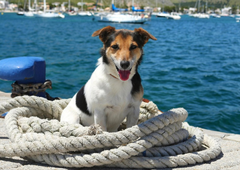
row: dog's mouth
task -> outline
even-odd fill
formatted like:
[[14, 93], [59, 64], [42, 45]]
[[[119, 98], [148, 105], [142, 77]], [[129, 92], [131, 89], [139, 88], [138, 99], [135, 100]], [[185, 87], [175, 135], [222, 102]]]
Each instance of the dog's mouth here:
[[131, 68], [130, 70], [122, 70], [118, 69], [117, 65], [116, 68], [119, 74], [120, 79], [124, 81], [128, 80], [131, 72]]

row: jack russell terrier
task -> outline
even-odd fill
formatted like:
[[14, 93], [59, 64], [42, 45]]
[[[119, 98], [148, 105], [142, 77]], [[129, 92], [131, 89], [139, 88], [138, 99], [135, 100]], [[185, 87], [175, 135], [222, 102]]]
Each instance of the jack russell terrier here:
[[149, 38], [155, 40], [157, 39], [145, 30], [141, 28], [134, 29], [133, 31], [124, 29], [116, 30], [114, 27], [108, 26], [96, 31], [92, 35], [93, 37], [98, 36], [103, 43], [103, 47], [101, 51], [102, 56], [98, 61], [97, 67], [86, 84], [76, 93], [61, 115], [61, 121], [64, 121], [73, 124], [79, 123], [85, 126], [95, 125], [97, 124], [101, 126], [102, 130], [110, 132], [114, 132], [118, 130], [118, 128], [124, 119], [127, 118], [127, 128], [136, 125], [139, 116], [140, 106], [143, 96], [143, 89], [140, 76], [137, 70], [143, 55], [143, 46], [148, 42]]

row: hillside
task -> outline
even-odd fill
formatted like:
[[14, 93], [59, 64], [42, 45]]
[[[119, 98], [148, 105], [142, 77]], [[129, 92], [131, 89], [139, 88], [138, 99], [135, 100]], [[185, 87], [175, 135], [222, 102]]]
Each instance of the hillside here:
[[[201, 0], [201, 5], [206, 4], [206, 1], [207, 1], [209, 7], [213, 7], [220, 8], [224, 7], [224, 5], [227, 6], [235, 7], [240, 6], [240, 0], [205, 0]], [[194, 7], [196, 3], [196, 1], [199, 1], [197, 0], [171, 0], [171, 2], [175, 4], [179, 4], [179, 2], [181, 2], [181, 6], [190, 6]]]

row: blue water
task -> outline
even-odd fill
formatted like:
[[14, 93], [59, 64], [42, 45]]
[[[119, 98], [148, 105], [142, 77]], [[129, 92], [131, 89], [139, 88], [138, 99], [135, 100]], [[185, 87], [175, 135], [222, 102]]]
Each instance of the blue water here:
[[[190, 125], [196, 126], [219, 131], [235, 133], [240, 134], [240, 40], [240, 23], [237, 23], [234, 18], [208, 19], [199, 19], [183, 16], [181, 20], [177, 21], [158, 18], [153, 17], [151, 21], [142, 25], [98, 23], [90, 18], [76, 16], [72, 17], [68, 16], [64, 19], [29, 18], [12, 14], [0, 15], [0, 59], [21, 56], [37, 56], [42, 57], [46, 60], [47, 66], [46, 70], [48, 74], [45, 76], [53, 82], [53, 89], [48, 91], [52, 97], [71, 98], [89, 78], [95, 67], [97, 60], [100, 56], [99, 51], [102, 46], [99, 38], [90, 36], [94, 31], [108, 25], [112, 25], [118, 29], [120, 28], [133, 29], [137, 27], [141, 27], [147, 30], [159, 40], [155, 41], [151, 40], [144, 47], [145, 56], [139, 69], [142, 79], [145, 92], [144, 97], [156, 103], [161, 111], [165, 111], [179, 107], [185, 108], [189, 113], [187, 120]], [[11, 92], [11, 82], [4, 81], [0, 80], [0, 91]]]

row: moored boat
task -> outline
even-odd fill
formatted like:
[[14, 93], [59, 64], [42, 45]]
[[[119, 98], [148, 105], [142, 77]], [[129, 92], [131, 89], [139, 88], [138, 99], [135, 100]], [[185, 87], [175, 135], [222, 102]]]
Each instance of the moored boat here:
[[170, 15], [168, 14], [170, 13], [164, 12], [158, 12], [160, 13], [156, 14], [156, 17], [160, 17], [165, 18]]
[[143, 16], [145, 15], [141, 16], [137, 15], [123, 14], [119, 12], [115, 12], [117, 13], [112, 13], [105, 15], [95, 16], [96, 20], [100, 22], [107, 22], [124, 23], [129, 23], [142, 24], [149, 20]]
[[181, 16], [176, 13], [177, 12], [173, 12], [165, 17], [168, 19], [172, 19], [177, 20], [181, 19]]

